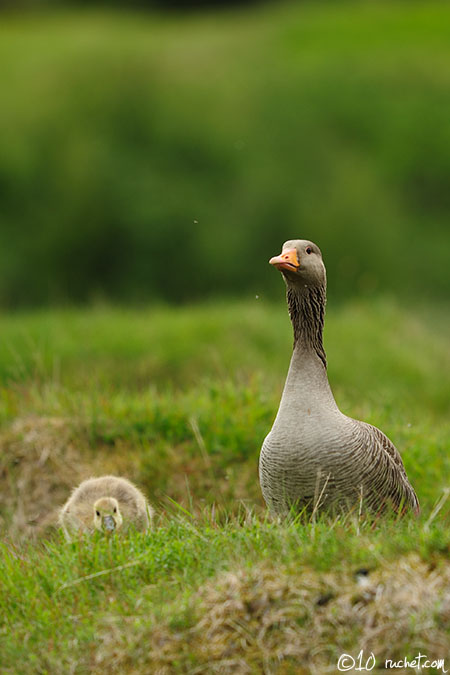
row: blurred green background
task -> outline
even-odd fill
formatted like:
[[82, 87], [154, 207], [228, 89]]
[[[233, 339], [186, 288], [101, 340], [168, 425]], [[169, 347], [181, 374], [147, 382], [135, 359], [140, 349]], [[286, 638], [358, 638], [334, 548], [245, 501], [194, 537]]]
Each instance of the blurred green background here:
[[0, 24], [1, 127], [0, 160], [0, 304], [3, 308], [96, 301], [138, 302], [152, 300], [183, 302], [221, 295], [280, 294], [280, 279], [266, 263], [288, 237], [311, 238], [321, 246], [327, 267], [330, 291], [336, 298], [381, 293], [407, 298], [442, 299], [449, 291], [450, 261], [449, 217], [450, 213], [450, 4], [446, 2], [387, 2], [232, 3], [233, 7], [190, 9], [188, 3], [80, 3], [71, 7], [58, 3], [25, 2], [22, 10], [4, 3]]

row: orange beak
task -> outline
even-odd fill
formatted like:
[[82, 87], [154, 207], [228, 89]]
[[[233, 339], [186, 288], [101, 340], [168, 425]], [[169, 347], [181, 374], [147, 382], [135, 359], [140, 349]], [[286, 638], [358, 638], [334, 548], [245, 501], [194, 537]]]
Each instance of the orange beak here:
[[280, 270], [284, 269], [297, 270], [300, 266], [296, 249], [294, 248], [285, 250], [278, 256], [272, 257], [268, 262], [276, 267]]

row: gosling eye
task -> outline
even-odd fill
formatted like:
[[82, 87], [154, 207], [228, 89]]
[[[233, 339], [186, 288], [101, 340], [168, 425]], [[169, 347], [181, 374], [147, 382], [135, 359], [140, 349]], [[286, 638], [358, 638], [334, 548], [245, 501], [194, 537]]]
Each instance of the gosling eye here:
[[309, 254], [311, 254], [313, 252], [311, 247], [307, 247], [306, 249], [306, 253]]
[[117, 512], [117, 508], [115, 507], [114, 506], [113, 512], [116, 513]]
[[97, 509], [96, 514], [99, 518], [100, 514], [100, 513]]

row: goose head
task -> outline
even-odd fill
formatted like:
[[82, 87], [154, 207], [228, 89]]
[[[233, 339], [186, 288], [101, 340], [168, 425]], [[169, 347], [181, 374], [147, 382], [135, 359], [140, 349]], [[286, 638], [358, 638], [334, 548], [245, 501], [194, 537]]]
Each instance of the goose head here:
[[120, 511], [118, 502], [115, 498], [109, 497], [103, 497], [94, 502], [94, 525], [97, 530], [105, 532], [112, 532], [119, 529], [122, 525], [123, 520]]
[[298, 239], [296, 240], [288, 240], [283, 245], [281, 254], [270, 259], [269, 263], [281, 271], [287, 286], [300, 289], [303, 287], [325, 287], [326, 283], [326, 273], [321, 252], [318, 246], [311, 241]]

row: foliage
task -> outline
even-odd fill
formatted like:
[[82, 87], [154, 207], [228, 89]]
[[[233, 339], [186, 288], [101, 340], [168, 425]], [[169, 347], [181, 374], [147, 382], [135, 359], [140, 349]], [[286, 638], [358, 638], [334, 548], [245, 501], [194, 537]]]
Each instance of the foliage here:
[[323, 248], [333, 293], [342, 297], [395, 288], [396, 293], [438, 297], [448, 292], [448, 245], [450, 128], [447, 29], [450, 13], [448, 4], [434, 1], [412, 3], [405, 14], [404, 2], [274, 4], [251, 9], [190, 17], [87, 11], [3, 15], [0, 30], [0, 63], [5, 96], [0, 111], [0, 124], [5, 131], [0, 150], [1, 227], [0, 232], [0, 301], [5, 307], [107, 297], [130, 300], [158, 298], [180, 301], [219, 294], [271, 294], [280, 282], [266, 267], [266, 259], [278, 252], [283, 239], [299, 236], [315, 240]]

